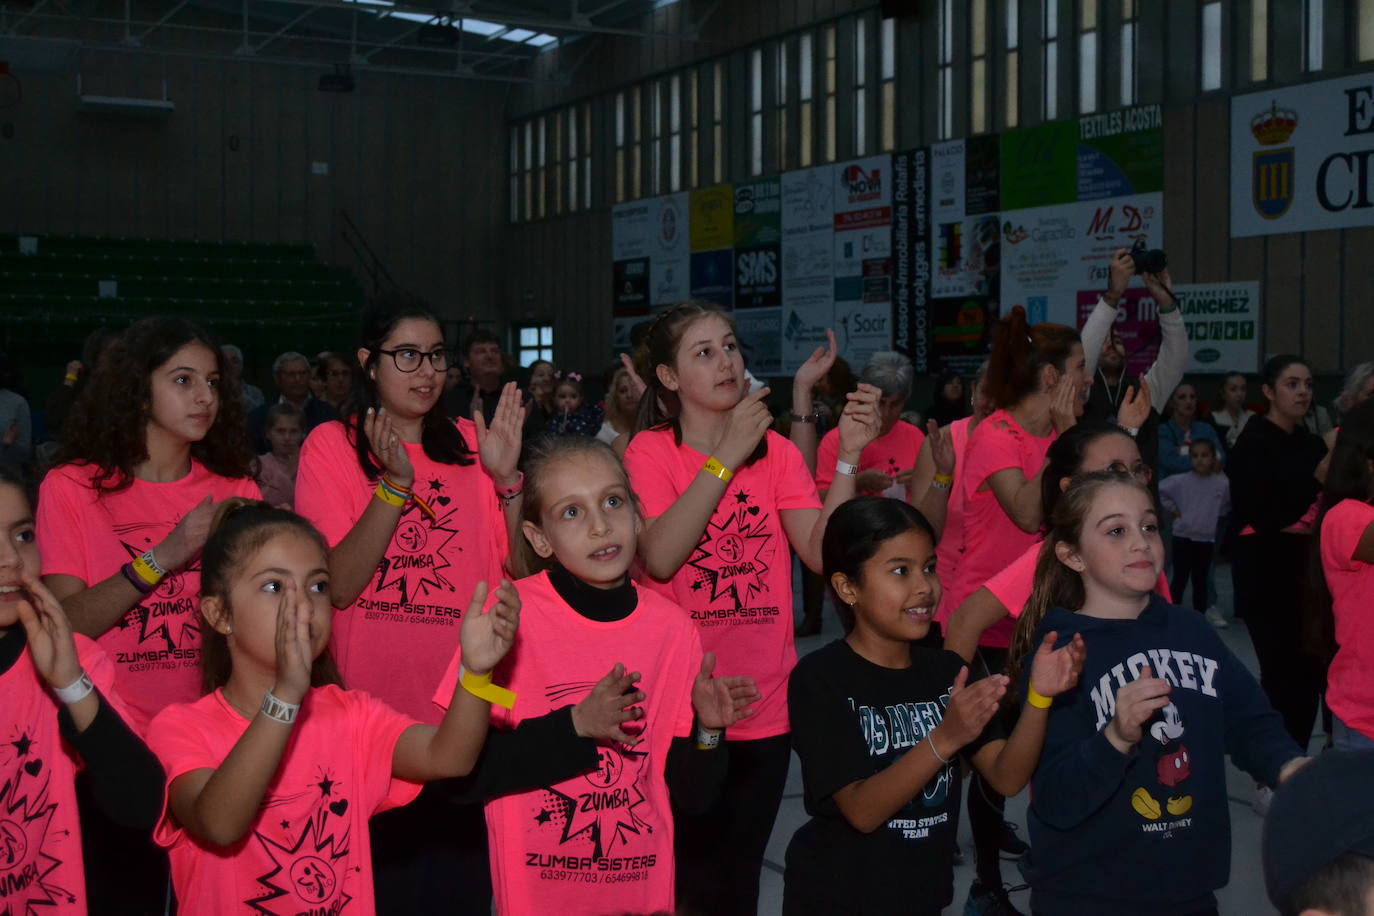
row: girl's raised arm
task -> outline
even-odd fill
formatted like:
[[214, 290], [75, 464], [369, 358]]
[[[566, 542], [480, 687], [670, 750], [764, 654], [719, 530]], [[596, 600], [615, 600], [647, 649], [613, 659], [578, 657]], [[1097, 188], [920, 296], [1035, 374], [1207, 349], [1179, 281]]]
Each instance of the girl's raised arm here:
[[[518, 625], [520, 600], [514, 585], [504, 579], [496, 591], [497, 601], [490, 611], [482, 612], [489, 588], [485, 582], [478, 582], [463, 618], [460, 635], [462, 669], [455, 685], [452, 699], [439, 726], [414, 725], [403, 732], [393, 751], [393, 776], [413, 782], [426, 782], [443, 778], [466, 776], [471, 772], [482, 749], [490, 723], [490, 702], [499, 701], [502, 690], [491, 684], [491, 673], [513, 644]], [[496, 696], [498, 700], [479, 698], [474, 689], [489, 697]]]
[[[396, 504], [374, 496], [370, 498], [364, 511], [349, 531], [329, 552], [330, 586], [331, 604], [340, 610], [351, 606], [366, 587], [386, 551], [405, 507], [404, 500]], [[370, 445], [373, 459], [392, 483], [405, 488], [413, 487], [414, 469], [391, 418], [383, 408], [370, 409], [360, 418], [359, 429]], [[297, 472], [308, 481], [310, 472], [305, 465]]]
[[[725, 481], [703, 467], [685, 490], [662, 515], [645, 521], [645, 528], [639, 542], [639, 549], [649, 575], [661, 581], [671, 579], [686, 561], [698, 543], [727, 486]], [[713, 457], [732, 472], [748, 459], [769, 428], [773, 419], [764, 402], [770, 390], [766, 387], [741, 400], [729, 413], [724, 433]]]
[[480, 411], [474, 413], [478, 451], [483, 465], [491, 476], [501, 497], [509, 544], [515, 545], [522, 536], [520, 528], [522, 517], [522, 478], [517, 468], [522, 446], [526, 409], [521, 402], [521, 394], [515, 382], [508, 382], [503, 389], [489, 427]]
[[998, 793], [1004, 796], [1016, 795], [1028, 783], [1038, 764], [1043, 747], [1052, 698], [1073, 689], [1076, 685], [1086, 656], [1086, 648], [1081, 635], [1077, 634], [1061, 649], [1053, 649], [1058, 634], [1049, 631], [1038, 649], [1031, 665], [1030, 690], [1017, 723], [1008, 740], [988, 743], [973, 756], [972, 763]]
[[[821, 543], [827, 521], [836, 508], [856, 495], [855, 475], [848, 473], [836, 473], [826, 496], [822, 509], [788, 509], [780, 511], [781, 520], [789, 541], [803, 563], [814, 572], [822, 572]], [[876, 438], [880, 428], [877, 405], [881, 392], [872, 385], [860, 384], [857, 391], [850, 393], [838, 425], [838, 461], [857, 466], [864, 448]]]
[[[231, 846], [245, 835], [256, 818], [269, 785], [276, 772], [295, 724], [278, 720], [259, 710], [219, 767], [193, 770], [174, 779], [168, 790], [168, 804], [172, 815], [181, 826], [198, 838], [218, 846]], [[299, 705], [309, 690], [314, 656], [309, 624], [311, 605], [290, 577], [283, 577], [281, 600], [278, 607], [276, 637], [276, 680], [269, 693], [284, 703]]]

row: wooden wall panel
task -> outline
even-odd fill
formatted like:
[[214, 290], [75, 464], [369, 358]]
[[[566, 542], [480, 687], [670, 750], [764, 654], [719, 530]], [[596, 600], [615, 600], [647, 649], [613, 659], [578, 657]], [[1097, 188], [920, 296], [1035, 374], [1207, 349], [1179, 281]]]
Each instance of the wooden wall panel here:
[[1315, 373], [1336, 372], [1341, 368], [1341, 253], [1340, 231], [1307, 232], [1303, 238], [1302, 285], [1302, 299], [1303, 355], [1308, 358]]
[[1164, 195], [1165, 249], [1169, 257], [1171, 276], [1178, 282], [1187, 282], [1194, 277], [1196, 261], [1194, 244], [1196, 216], [1195, 200], [1195, 116], [1192, 108], [1170, 109], [1164, 120], [1164, 141], [1166, 149], [1172, 151], [1172, 155], [1166, 157], [1164, 165]]
[[[1224, 101], [1207, 101], [1198, 104], [1193, 121], [1197, 135], [1190, 153], [1194, 163], [1195, 183], [1191, 202], [1184, 203], [1191, 211], [1189, 215], [1193, 226], [1195, 263], [1189, 276], [1193, 282], [1213, 282], [1225, 280], [1228, 272], [1229, 226], [1229, 157], [1227, 153], [1229, 132], [1229, 104]], [[1166, 207], [1166, 221], [1171, 217]]]
[[1370, 305], [1374, 297], [1374, 259], [1369, 255], [1374, 248], [1374, 228], [1362, 228], [1343, 231], [1343, 252], [1344, 280], [1342, 290], [1343, 320], [1343, 368], [1347, 370], [1361, 362], [1374, 359], [1374, 308]]
[[1304, 343], [1302, 338], [1301, 301], [1302, 287], [1301, 236], [1290, 233], [1269, 236], [1265, 240], [1266, 252], [1264, 300], [1266, 321], [1262, 359], [1277, 353], [1294, 352], [1301, 353]]

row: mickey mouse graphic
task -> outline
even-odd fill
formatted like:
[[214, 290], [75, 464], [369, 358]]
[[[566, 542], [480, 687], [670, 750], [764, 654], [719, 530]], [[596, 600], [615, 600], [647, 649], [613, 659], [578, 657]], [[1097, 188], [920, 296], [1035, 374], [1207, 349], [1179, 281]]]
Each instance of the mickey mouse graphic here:
[[1165, 801], [1164, 806], [1143, 786], [1137, 788], [1131, 797], [1132, 808], [1147, 820], [1158, 820], [1166, 810], [1169, 815], [1181, 816], [1191, 809], [1193, 800], [1190, 794], [1171, 794], [1190, 777], [1191, 769], [1190, 752], [1181, 741], [1185, 731], [1178, 708], [1171, 702], [1159, 710], [1159, 718], [1150, 727], [1149, 734], [1159, 746], [1156, 761], [1155, 774]]

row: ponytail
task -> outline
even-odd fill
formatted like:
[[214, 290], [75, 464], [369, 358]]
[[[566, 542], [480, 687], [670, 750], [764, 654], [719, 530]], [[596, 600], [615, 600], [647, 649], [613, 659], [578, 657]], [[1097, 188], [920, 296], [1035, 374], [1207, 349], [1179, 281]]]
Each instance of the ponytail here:
[[1038, 389], [1040, 370], [1048, 364], [1063, 370], [1074, 345], [1082, 343], [1078, 331], [1065, 325], [1046, 322], [1029, 325], [1024, 307], [1017, 305], [995, 325], [985, 384], [987, 391], [997, 408], [1012, 408]]

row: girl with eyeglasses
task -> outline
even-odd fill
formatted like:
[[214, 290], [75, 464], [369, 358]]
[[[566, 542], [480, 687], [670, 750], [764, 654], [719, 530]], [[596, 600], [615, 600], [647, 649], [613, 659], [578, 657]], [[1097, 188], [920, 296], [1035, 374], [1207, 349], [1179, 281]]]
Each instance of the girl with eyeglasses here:
[[[444, 378], [451, 358], [435, 315], [418, 300], [391, 299], [374, 302], [364, 315], [359, 380], [342, 420], [323, 424], [311, 433], [300, 451], [295, 508], [318, 528], [328, 542], [331, 599], [335, 610], [333, 648], [344, 681], [424, 724], [438, 724], [441, 712], [431, 701], [434, 689], [458, 649], [461, 619], [476, 582], [501, 580], [511, 527], [520, 524], [522, 477], [517, 470], [524, 413], [515, 383], [506, 384], [489, 428], [481, 415], [451, 421], [443, 409]], [[378, 912], [423, 912], [431, 896], [457, 886], [464, 905], [449, 912], [488, 912], [490, 891], [481, 810], [455, 808], [438, 790], [428, 791], [414, 804], [390, 813], [374, 827]]]
[[[1111, 471], [1127, 474], [1141, 484], [1148, 485], [1152, 477], [1152, 470], [1143, 460], [1134, 439], [1116, 427], [1098, 423], [1082, 423], [1068, 430], [1050, 446], [1042, 479], [1041, 498], [1043, 517], [1048, 520], [1073, 477], [1084, 473]], [[944, 646], [970, 661], [974, 658], [983, 631], [1008, 618], [1015, 624], [1031, 595], [1036, 561], [1044, 537], [1037, 537], [1034, 543], [1002, 571], [994, 575], [954, 610], [950, 616]], [[1171, 592], [1162, 573], [1157, 583], [1157, 591], [1168, 600]], [[1149, 410], [1146, 400], [1134, 407], [1140, 411]]]

